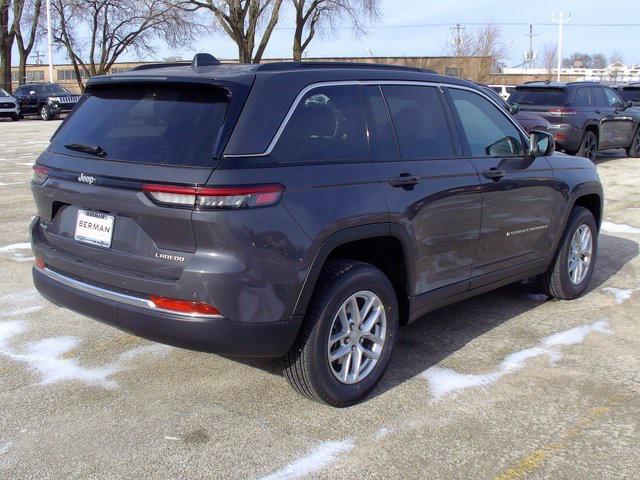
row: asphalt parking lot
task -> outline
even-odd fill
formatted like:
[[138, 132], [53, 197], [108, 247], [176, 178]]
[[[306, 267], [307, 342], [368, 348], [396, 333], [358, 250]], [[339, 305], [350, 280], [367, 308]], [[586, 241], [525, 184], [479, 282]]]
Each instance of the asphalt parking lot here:
[[28, 225], [35, 211], [29, 188], [31, 166], [60, 122], [0, 122], [0, 351], [0, 478], [175, 478], [274, 479], [297, 478], [567, 478], [640, 478], [640, 198], [640, 159], [627, 159], [619, 152], [604, 153], [597, 163], [607, 198], [596, 271], [588, 295], [573, 302], [552, 301], [538, 294], [530, 282], [513, 285], [440, 310], [403, 330], [388, 373], [372, 396], [361, 404], [341, 411], [313, 403], [295, 394], [281, 375], [277, 361], [240, 361], [158, 345], [126, 334], [50, 304], [39, 297], [32, 285]]

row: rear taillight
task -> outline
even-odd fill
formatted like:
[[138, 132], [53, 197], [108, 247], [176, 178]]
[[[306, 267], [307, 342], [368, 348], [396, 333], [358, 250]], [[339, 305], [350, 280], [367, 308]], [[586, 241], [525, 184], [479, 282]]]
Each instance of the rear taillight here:
[[552, 115], [562, 116], [565, 115], [574, 115], [578, 113], [578, 111], [574, 109], [568, 108], [555, 108], [547, 110], [549, 111], [547, 112]]
[[158, 308], [163, 310], [172, 311], [177, 313], [186, 314], [197, 316], [220, 316], [219, 310], [212, 306], [204, 303], [185, 300], [174, 299], [152, 295], [148, 299], [152, 303], [154, 308]]
[[35, 267], [39, 269], [39, 270], [43, 270], [46, 268], [46, 264], [44, 260], [43, 259], [39, 257], [35, 257], [34, 262]]
[[31, 168], [33, 168], [33, 173], [32, 182], [36, 184], [40, 185], [44, 183], [48, 177], [49, 169], [43, 166], [39, 165], [35, 165]]
[[155, 184], [143, 184], [142, 189], [154, 201], [161, 204], [173, 206], [192, 207], [204, 209], [238, 209], [269, 206], [278, 203], [284, 191], [284, 186], [279, 184], [224, 187], [195, 187]]

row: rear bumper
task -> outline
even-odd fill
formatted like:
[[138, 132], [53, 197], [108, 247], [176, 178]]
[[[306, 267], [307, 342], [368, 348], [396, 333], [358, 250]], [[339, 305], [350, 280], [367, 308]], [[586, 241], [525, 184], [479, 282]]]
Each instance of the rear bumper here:
[[228, 320], [222, 317], [205, 317], [182, 315], [151, 309], [144, 306], [144, 299], [104, 289], [47, 269], [42, 270], [33, 267], [33, 283], [43, 297], [57, 305], [77, 312], [132, 334], [157, 342], [179, 347], [233, 356], [258, 357], [276, 357], [284, 355], [292, 345], [298, 332], [302, 317], [297, 315], [287, 322], [253, 324]]
[[549, 133], [553, 134], [557, 148], [573, 152], [574, 152], [580, 149], [582, 138], [582, 130], [579, 129], [570, 124], [551, 124], [549, 127]]

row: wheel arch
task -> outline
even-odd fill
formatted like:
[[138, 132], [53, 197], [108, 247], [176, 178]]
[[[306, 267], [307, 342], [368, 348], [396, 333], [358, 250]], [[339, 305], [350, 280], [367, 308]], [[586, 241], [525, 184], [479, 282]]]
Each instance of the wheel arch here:
[[396, 291], [399, 303], [401, 323], [406, 323], [409, 310], [409, 297], [411, 290], [413, 274], [409, 253], [410, 244], [407, 235], [399, 225], [384, 223], [377, 223], [348, 228], [334, 233], [325, 239], [315, 256], [313, 263], [308, 272], [294, 309], [294, 315], [301, 315], [305, 314], [323, 268], [327, 261], [338, 258], [362, 261], [372, 264], [381, 270], [388, 276]]

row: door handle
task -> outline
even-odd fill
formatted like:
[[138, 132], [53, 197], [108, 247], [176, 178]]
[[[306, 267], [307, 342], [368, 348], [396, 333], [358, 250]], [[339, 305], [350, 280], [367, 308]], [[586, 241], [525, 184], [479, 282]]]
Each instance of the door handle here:
[[506, 172], [507, 171], [494, 168], [482, 172], [482, 174], [485, 178], [495, 180], [493, 181], [498, 181], [502, 179], [506, 174]]
[[388, 181], [392, 187], [410, 188], [420, 183], [422, 177], [412, 175], [408, 173], [403, 173], [396, 177], [390, 178]]
[[593, 111], [597, 114], [601, 114], [601, 112], [602, 111], [598, 110]]

